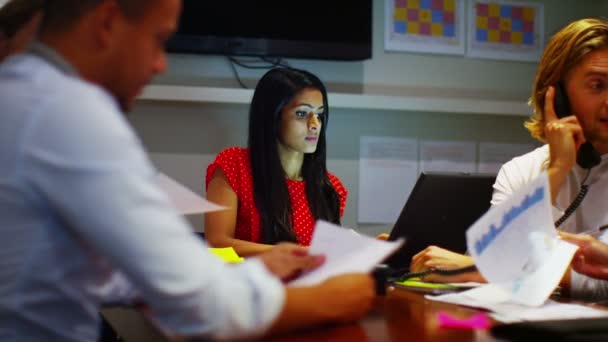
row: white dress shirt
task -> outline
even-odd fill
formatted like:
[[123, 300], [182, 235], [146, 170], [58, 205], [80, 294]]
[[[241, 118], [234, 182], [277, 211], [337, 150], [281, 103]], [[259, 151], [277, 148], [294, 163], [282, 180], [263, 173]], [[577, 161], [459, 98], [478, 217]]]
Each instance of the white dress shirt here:
[[[558, 229], [573, 233], [578, 233], [596, 230], [601, 226], [608, 224], [608, 154], [602, 156], [600, 164], [592, 168], [585, 183], [589, 185], [589, 190], [579, 207], [574, 212]], [[515, 158], [503, 165], [499, 172], [495, 183], [492, 201], [493, 205], [500, 203], [510, 195], [533, 180], [546, 170], [549, 157], [549, 145], [544, 145], [524, 155]], [[557, 195], [553, 209], [554, 220], [559, 219], [578, 194], [580, 190], [580, 185], [587, 174], [587, 170], [576, 165], [569, 174], [567, 179]], [[572, 271], [571, 276], [571, 293], [573, 297], [581, 299], [608, 299], [608, 281], [594, 279]], [[599, 238], [608, 243], [608, 235], [604, 234]]]
[[154, 170], [142, 146], [112, 97], [104, 90], [79, 78], [71, 67], [53, 51], [38, 43], [29, 53], [9, 59], [0, 68], [0, 247], [0, 341], [96, 341], [99, 328], [99, 307], [107, 301], [129, 301], [136, 293], [150, 306], [155, 322], [172, 334], [234, 337], [263, 333], [279, 314], [284, 302], [284, 289], [281, 283], [269, 273], [259, 260], [254, 259], [237, 266], [229, 266], [210, 253], [204, 243], [194, 235], [185, 221], [172, 207], [166, 195], [157, 186]]

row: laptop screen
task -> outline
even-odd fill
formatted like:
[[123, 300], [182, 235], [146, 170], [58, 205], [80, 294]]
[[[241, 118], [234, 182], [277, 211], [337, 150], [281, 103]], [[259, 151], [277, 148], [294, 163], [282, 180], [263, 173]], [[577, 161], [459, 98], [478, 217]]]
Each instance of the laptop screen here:
[[396, 268], [408, 267], [412, 257], [430, 245], [435, 245], [455, 252], [462, 253], [466, 252], [466, 230], [489, 209], [495, 178], [494, 174], [421, 172], [419, 177], [397, 220], [390, 234], [389, 240], [395, 240], [399, 238], [405, 238], [405, 244], [384, 262], [390, 266]]

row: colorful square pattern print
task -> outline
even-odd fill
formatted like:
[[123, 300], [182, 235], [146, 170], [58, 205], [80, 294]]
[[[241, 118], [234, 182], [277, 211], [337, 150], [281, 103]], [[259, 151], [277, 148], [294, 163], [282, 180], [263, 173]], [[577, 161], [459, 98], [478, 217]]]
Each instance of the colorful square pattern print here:
[[395, 0], [394, 19], [394, 33], [408, 35], [428, 36], [437, 37], [456, 37], [455, 24], [456, 0]]
[[482, 43], [493, 43], [524, 46], [532, 46], [534, 45], [536, 9], [532, 7], [519, 6], [507, 4], [493, 3], [476, 3], [475, 14], [476, 12], [475, 41]]

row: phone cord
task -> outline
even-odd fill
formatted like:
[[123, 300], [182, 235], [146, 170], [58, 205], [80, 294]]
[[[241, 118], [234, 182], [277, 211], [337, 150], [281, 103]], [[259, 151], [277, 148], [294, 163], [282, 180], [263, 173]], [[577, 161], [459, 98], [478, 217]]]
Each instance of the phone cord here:
[[591, 169], [588, 169], [587, 174], [581, 183], [581, 188], [575, 199], [572, 202], [565, 211], [563, 215], [554, 223], [556, 228], [560, 227], [566, 220], [567, 218], [571, 216], [574, 211], [578, 208], [588, 192], [589, 186], [588, 184], [584, 184], [588, 177]]

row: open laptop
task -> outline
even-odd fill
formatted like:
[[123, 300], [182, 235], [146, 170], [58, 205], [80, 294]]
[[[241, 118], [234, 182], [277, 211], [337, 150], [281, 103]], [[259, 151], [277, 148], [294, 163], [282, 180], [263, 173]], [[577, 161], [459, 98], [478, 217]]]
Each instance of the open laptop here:
[[393, 268], [404, 268], [408, 267], [412, 257], [430, 245], [434, 245], [461, 253], [467, 252], [465, 231], [489, 209], [495, 178], [494, 174], [466, 173], [452, 173], [422, 172], [419, 177], [394, 226], [390, 233], [389, 240], [395, 240], [399, 238], [405, 238], [405, 244], [384, 262]]

